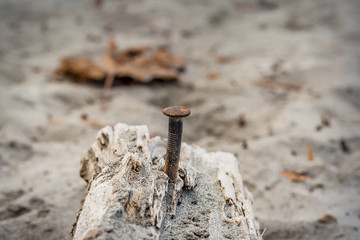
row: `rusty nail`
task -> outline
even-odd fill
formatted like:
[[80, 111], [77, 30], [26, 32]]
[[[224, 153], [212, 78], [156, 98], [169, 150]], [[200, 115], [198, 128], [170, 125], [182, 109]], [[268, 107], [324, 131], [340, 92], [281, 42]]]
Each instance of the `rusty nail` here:
[[181, 106], [171, 106], [165, 108], [162, 110], [164, 114], [169, 117], [168, 140], [167, 144], [166, 159], [164, 171], [169, 177], [175, 183], [178, 176], [178, 169], [181, 146], [181, 143], [183, 124], [182, 118], [189, 116], [191, 112], [188, 108]]

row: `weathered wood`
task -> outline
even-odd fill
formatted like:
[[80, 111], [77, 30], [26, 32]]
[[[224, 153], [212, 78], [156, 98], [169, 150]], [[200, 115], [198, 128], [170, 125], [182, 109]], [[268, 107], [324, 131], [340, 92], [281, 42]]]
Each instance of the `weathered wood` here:
[[182, 146], [178, 180], [174, 186], [169, 183], [167, 175], [163, 172], [166, 142], [159, 137], [150, 139], [147, 126], [130, 126], [123, 124], [117, 124], [113, 129], [109, 126], [104, 128], [99, 132], [95, 142], [82, 160], [80, 176], [88, 182], [87, 191], [73, 229], [74, 239], [214, 239], [262, 239], [259, 233], [259, 226], [255, 218], [252, 208], [252, 196], [243, 185], [238, 165], [237, 160], [232, 154], [221, 152], [208, 153], [204, 149], [183, 143]]

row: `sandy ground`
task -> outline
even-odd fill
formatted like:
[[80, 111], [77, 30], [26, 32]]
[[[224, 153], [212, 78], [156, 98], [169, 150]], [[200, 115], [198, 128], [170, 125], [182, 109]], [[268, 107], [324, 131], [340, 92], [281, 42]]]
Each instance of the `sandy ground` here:
[[[285, 0], [259, 6], [255, 1], [169, 1], [143, 0], [123, 1], [107, 0], [101, 9], [94, 7], [93, 2], [86, 0], [71, 1], [49, 0], [1, 0], [0, 5], [0, 231], [0, 239], [68, 239], [86, 184], [79, 176], [79, 160], [93, 141], [98, 130], [83, 121], [80, 115], [85, 114], [103, 124], [125, 123], [134, 125], [147, 124], [152, 135], [167, 136], [167, 119], [161, 114], [161, 108], [172, 104], [189, 106], [193, 114], [185, 120], [183, 141], [201, 146], [211, 151], [218, 150], [232, 152], [238, 157], [245, 183], [255, 197], [254, 209], [266, 239], [360, 239], [360, 22], [360, 2], [355, 0], [338, 1], [334, 0]], [[51, 74], [62, 56], [78, 55], [101, 59], [108, 41], [112, 36], [121, 48], [142, 44], [153, 46], [167, 45], [175, 53], [184, 57], [189, 65], [182, 82], [193, 84], [192, 88], [168, 84], [118, 86], [113, 88], [107, 112], [100, 111], [102, 87], [56, 80]], [[265, 79], [301, 85], [300, 92], [256, 86], [256, 81]], [[285, 170], [295, 170], [306, 174], [311, 178], [304, 182], [292, 182], [280, 173]], [[318, 223], [317, 218], [330, 213], [338, 222], [326, 224]], [[313, 147], [314, 161], [308, 162], [307, 151], [309, 145]], [[230, 56], [234, 60], [223, 64], [217, 60], [221, 56]], [[344, 152], [339, 145], [342, 138], [351, 152]], [[243, 114], [247, 120], [245, 126], [239, 126], [239, 117]], [[325, 118], [331, 125], [316, 129]], [[208, 80], [208, 74], [218, 75], [218, 79]]]

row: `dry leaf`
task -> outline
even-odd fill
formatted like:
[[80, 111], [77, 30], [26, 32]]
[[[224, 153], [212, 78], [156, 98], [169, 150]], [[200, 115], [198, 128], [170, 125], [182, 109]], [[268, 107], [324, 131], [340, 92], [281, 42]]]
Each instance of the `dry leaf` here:
[[308, 161], [312, 162], [314, 160], [313, 149], [311, 145], [308, 145], [307, 153], [308, 157]]
[[335, 223], [337, 222], [337, 219], [333, 216], [329, 214], [326, 214], [322, 216], [317, 220], [320, 223], [326, 224]]
[[130, 79], [136, 82], [144, 83], [148, 83], [155, 80], [171, 81], [175, 81], [179, 79], [179, 75], [185, 68], [185, 62], [183, 58], [174, 56], [166, 49], [160, 48], [155, 50], [151, 49], [147, 46], [140, 46], [126, 49], [118, 53], [115, 41], [110, 40], [107, 49], [106, 54], [101, 63], [96, 63], [87, 58], [66, 58], [62, 59], [60, 65], [56, 71], [56, 73], [63, 75], [72, 76], [78, 82], [89, 80], [104, 81], [107, 77], [108, 87], [111, 79], [118, 80]]
[[207, 75], [207, 79], [210, 80], [215, 80], [219, 78], [220, 77], [220, 73], [210, 73]]
[[294, 171], [284, 171], [283, 170], [282, 175], [285, 177], [293, 181], [305, 181], [310, 179], [310, 177], [306, 175], [300, 174]]
[[67, 57], [62, 59], [60, 65], [55, 72], [58, 74], [73, 77], [74, 81], [81, 82], [88, 80], [104, 81], [105, 79], [102, 109], [105, 109], [107, 101], [109, 97], [111, 87], [114, 81], [128, 82], [130, 80], [142, 83], [149, 83], [155, 80], [168, 81], [175, 81], [179, 80], [179, 75], [185, 68], [185, 62], [183, 58], [174, 56], [164, 48], [153, 50], [146, 46], [145, 45], [126, 49], [119, 53], [118, 53], [116, 45], [113, 39], [109, 41], [106, 53], [101, 63], [96, 63], [87, 58], [71, 58]]
[[289, 83], [275, 81], [267, 80], [261, 80], [256, 82], [255, 81], [255, 85], [268, 88], [275, 89], [280, 89], [284, 90], [297, 92], [301, 90], [301, 87], [298, 85], [293, 84]]

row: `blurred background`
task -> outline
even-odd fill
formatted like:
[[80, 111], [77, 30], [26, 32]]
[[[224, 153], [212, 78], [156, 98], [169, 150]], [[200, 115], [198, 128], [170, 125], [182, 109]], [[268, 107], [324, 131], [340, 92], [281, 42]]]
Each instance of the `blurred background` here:
[[184, 105], [191, 109], [192, 115], [184, 120], [183, 142], [200, 146], [210, 151], [224, 151], [233, 153], [239, 161], [244, 181], [254, 198], [254, 210], [266, 239], [360, 239], [360, 4], [359, 0], [233, 0], [229, 1], [199, 0], [160, 1], [156, 0], [80, 0], [74, 1], [66, 0], [0, 0], [0, 239], [68, 239], [86, 185], [79, 175], [80, 159], [95, 139], [97, 131], [105, 125], [120, 122], [132, 125], [147, 125], [152, 136], [167, 137], [167, 119], [160, 110], [169, 105]]

